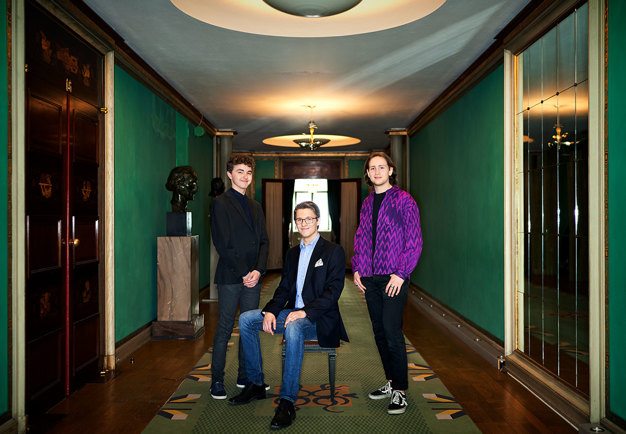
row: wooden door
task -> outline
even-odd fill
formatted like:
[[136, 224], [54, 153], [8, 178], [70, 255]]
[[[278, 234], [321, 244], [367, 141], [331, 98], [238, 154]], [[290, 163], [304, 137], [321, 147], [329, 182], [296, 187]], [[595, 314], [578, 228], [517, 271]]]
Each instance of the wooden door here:
[[26, 11], [27, 63], [26, 86], [26, 263], [26, 381], [27, 411], [31, 415], [43, 412], [81, 385], [88, 377], [97, 375], [100, 362], [100, 331], [99, 196], [98, 192], [100, 125], [98, 104], [101, 98], [102, 57], [29, 2]]
[[359, 221], [360, 203], [360, 180], [349, 179], [342, 180], [341, 187], [340, 226], [340, 243], [344, 249], [346, 257], [346, 267], [351, 269], [351, 259], [354, 254], [354, 238]]
[[267, 230], [269, 239], [269, 250], [267, 268], [268, 270], [279, 269], [283, 267], [283, 253], [284, 238], [286, 235], [285, 217], [283, 215], [283, 180], [277, 180], [263, 179], [263, 204]]

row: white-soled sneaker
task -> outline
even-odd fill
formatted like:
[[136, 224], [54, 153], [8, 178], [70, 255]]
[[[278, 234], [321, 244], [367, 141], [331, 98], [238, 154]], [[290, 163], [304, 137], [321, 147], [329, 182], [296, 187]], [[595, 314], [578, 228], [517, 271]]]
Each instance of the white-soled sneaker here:
[[397, 414], [403, 414], [405, 411], [408, 404], [406, 398], [406, 394], [399, 391], [393, 391], [392, 393], [391, 402], [388, 408], [388, 414], [394, 415]]
[[374, 400], [383, 399], [391, 397], [392, 393], [392, 389], [390, 381], [389, 383], [388, 381], [385, 385], [378, 389], [372, 392], [368, 395], [369, 398]]

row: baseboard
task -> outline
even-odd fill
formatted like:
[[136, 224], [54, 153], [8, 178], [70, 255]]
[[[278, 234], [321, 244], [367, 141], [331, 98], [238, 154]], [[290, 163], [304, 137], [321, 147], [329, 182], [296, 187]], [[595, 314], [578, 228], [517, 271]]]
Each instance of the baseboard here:
[[10, 419], [4, 423], [0, 426], [0, 434], [18, 433], [18, 424], [16, 420], [14, 419]]
[[536, 366], [516, 352], [504, 358], [504, 351], [503, 347], [477, 328], [472, 325], [465, 319], [451, 310], [415, 285], [410, 284], [410, 300], [419, 310], [444, 327], [493, 365], [495, 370], [500, 368], [521, 384], [576, 429], [589, 422], [589, 403], [584, 397], [561, 381]]
[[151, 340], [152, 327], [151, 325], [146, 327], [134, 336], [123, 343], [116, 348], [116, 365], [127, 358], [148, 342]]
[[499, 368], [499, 360], [504, 354], [504, 348], [496, 342], [490, 337], [477, 328], [472, 325], [466, 320], [449, 309], [444, 305], [423, 291], [415, 285], [411, 283], [410, 288], [410, 298], [414, 305], [422, 312], [430, 317], [436, 322], [444, 326], [462, 341], [469, 346], [497, 369]]

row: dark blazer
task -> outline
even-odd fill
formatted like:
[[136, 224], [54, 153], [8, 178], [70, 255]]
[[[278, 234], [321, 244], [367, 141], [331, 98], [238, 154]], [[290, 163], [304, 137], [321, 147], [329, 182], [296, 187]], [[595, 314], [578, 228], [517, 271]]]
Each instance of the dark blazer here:
[[[302, 297], [305, 304], [303, 309], [310, 320], [316, 324], [318, 340], [321, 347], [339, 347], [340, 340], [349, 341], [339, 310], [338, 301], [344, 287], [345, 271], [345, 253], [342, 247], [319, 237], [309, 262], [302, 292]], [[272, 299], [267, 304], [262, 311], [272, 313], [277, 317], [282, 309], [295, 309], [297, 272], [300, 253], [300, 244], [289, 249], [287, 253], [281, 279]]]
[[252, 270], [258, 270], [263, 274], [265, 274], [269, 249], [269, 241], [265, 224], [265, 220], [261, 205], [254, 200], [247, 198], [251, 211], [254, 223], [254, 230], [250, 224], [250, 220], [246, 215], [233, 190], [231, 189], [211, 201], [210, 212], [211, 233], [213, 242], [219, 255], [214, 282], [218, 284], [231, 284], [242, 283], [242, 277]]

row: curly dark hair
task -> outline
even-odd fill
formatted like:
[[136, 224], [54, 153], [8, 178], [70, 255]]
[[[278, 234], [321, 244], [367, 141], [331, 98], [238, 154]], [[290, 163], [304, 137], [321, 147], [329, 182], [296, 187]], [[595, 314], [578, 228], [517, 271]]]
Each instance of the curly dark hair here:
[[393, 161], [386, 153], [380, 152], [376, 152], [371, 154], [366, 161], [364, 167], [364, 179], [367, 185], [371, 187], [373, 184], [368, 176], [368, 172], [369, 164], [372, 159], [376, 157], [380, 157], [384, 159], [389, 167], [393, 171], [389, 177], [390, 184], [393, 186], [397, 185], [397, 170], [395, 165]]
[[226, 171], [231, 173], [235, 165], [243, 164], [250, 167], [253, 171], [255, 167], [255, 162], [253, 158], [247, 155], [231, 155], [227, 163]]

